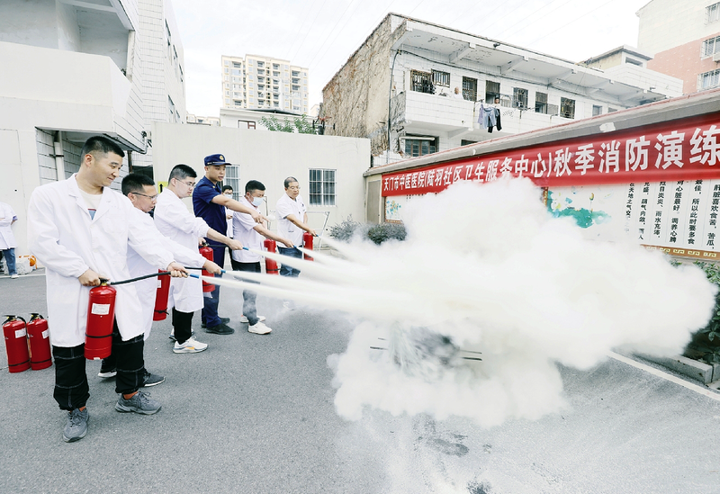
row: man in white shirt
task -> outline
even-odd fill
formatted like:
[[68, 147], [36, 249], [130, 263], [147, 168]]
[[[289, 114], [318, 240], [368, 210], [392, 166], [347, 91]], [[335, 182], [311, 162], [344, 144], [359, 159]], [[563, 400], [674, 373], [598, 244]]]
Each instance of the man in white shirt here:
[[[168, 185], [158, 197], [154, 214], [155, 224], [160, 233], [194, 252], [198, 252], [198, 242], [203, 236], [226, 245], [235, 250], [242, 249], [242, 245], [239, 241], [231, 239], [209, 227], [203, 219], [193, 215], [182, 201], [183, 198], [191, 197], [197, 176], [196, 172], [189, 166], [183, 164], [173, 167], [168, 180]], [[201, 280], [196, 278], [171, 279], [169, 306], [172, 306], [172, 320], [175, 341], [173, 353], [197, 353], [207, 349], [207, 344], [199, 342], [192, 337], [192, 318], [194, 312], [203, 308], [204, 302]], [[228, 331], [221, 334], [230, 334], [235, 331], [228, 327]]]
[[[238, 212], [234, 212], [233, 219], [233, 230], [238, 240], [249, 249], [262, 250], [263, 244], [263, 237], [285, 244], [287, 248], [294, 248], [293, 243], [289, 240], [273, 233], [261, 224], [256, 223], [254, 219], [248, 214]], [[257, 315], [256, 306], [256, 292], [245, 289], [243, 293], [243, 313], [248, 322], [248, 332], [256, 334], [269, 334], [272, 330], [262, 322], [266, 317]], [[245, 250], [233, 251], [231, 261], [233, 270], [239, 271], [260, 273], [262, 256], [253, 252]], [[265, 187], [260, 181], [252, 180], [245, 185], [245, 196], [239, 200], [244, 205], [257, 209], [264, 203]]]
[[[281, 237], [289, 239], [295, 245], [291, 248], [277, 247], [280, 254], [298, 258], [302, 258], [302, 252], [295, 246], [299, 246], [303, 245], [303, 230], [316, 236], [316, 231], [307, 225], [307, 210], [300, 193], [300, 187], [296, 178], [292, 177], [287, 177], [284, 181], [285, 194], [279, 199], [276, 205], [276, 211], [278, 219], [278, 233]], [[281, 265], [280, 275], [284, 276], [295, 277], [299, 276], [300, 270], [291, 267], [286, 265]]]
[[[28, 243], [31, 251], [46, 268], [48, 318], [55, 365], [55, 382], [54, 397], [61, 409], [69, 411], [62, 438], [67, 442], [77, 441], [86, 435], [89, 415], [85, 404], [90, 396], [85, 366], [84, 348], [90, 287], [101, 285], [101, 277], [117, 282], [131, 278], [127, 266], [127, 251], [130, 246], [156, 269], [168, 270], [175, 276], [187, 276], [187, 270], [174, 261], [171, 253], [154, 242], [149, 232], [130, 220], [133, 214], [133, 206], [127, 198], [108, 187], [119, 176], [124, 151], [108, 138], [97, 136], [87, 140], [81, 151], [80, 171], [68, 179], [40, 186], [33, 191], [28, 208]], [[116, 285], [115, 314], [112, 349], [117, 359], [116, 391], [119, 395], [115, 407], [117, 411], [153, 414], [161, 409], [160, 403], [150, 398], [139, 389], [143, 381], [143, 363], [144, 329], [138, 316], [141, 307], [133, 284]]]
[[15, 249], [17, 245], [11, 226], [18, 219], [12, 207], [8, 203], [0, 202], [0, 251], [2, 251], [2, 255], [0, 259], [5, 258], [7, 263], [8, 273], [12, 279], [17, 279]]
[[[130, 173], [122, 179], [122, 192], [132, 203], [134, 208], [132, 220], [151, 233], [157, 244], [169, 250], [177, 260], [185, 266], [194, 267], [202, 267], [213, 274], [222, 272], [221, 268], [215, 263], [206, 259], [199, 252], [188, 249], [161, 235], [149, 213], [155, 207], [158, 194], [154, 181], [150, 177], [137, 173]], [[151, 332], [158, 282], [158, 278], [148, 278], [134, 283], [142, 308], [141, 319], [145, 328], [144, 339], [146, 342]], [[134, 278], [153, 273], [154, 268], [134, 250], [128, 247], [127, 263], [130, 275]], [[115, 376], [116, 372], [115, 356], [112, 355], [102, 361], [99, 377], [106, 378]], [[163, 376], [149, 372], [145, 368], [142, 387], [148, 387], [160, 384], [166, 380]]]

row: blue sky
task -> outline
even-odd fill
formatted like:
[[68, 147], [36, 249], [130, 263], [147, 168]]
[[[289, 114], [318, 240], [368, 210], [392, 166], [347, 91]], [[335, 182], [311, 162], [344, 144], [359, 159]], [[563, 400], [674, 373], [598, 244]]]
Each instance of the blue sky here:
[[294, 64], [310, 68], [310, 105], [321, 102], [323, 87], [361, 44], [388, 12], [394, 12], [473, 34], [496, 39], [573, 61], [580, 61], [624, 44], [637, 46], [638, 17], [634, 14], [649, 0], [274, 0], [273, 0], [172, 0], [185, 54], [187, 112], [205, 116], [218, 116], [220, 104], [220, 56], [255, 54], [290, 60]]

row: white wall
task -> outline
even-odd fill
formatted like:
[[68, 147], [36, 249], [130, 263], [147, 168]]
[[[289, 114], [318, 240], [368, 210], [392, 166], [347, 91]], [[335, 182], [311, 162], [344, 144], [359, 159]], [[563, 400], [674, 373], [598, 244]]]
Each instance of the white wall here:
[[[330, 136], [322, 136], [204, 126], [155, 123], [153, 127], [153, 144], [154, 174], [156, 182], [166, 182], [173, 165], [182, 163], [193, 167], [201, 178], [204, 174], [203, 158], [209, 154], [223, 153], [229, 163], [240, 166], [240, 182], [243, 187], [246, 182], [252, 179], [261, 181], [266, 187], [267, 204], [272, 211], [278, 199], [284, 194], [283, 181], [287, 176], [294, 176], [300, 181], [301, 193], [308, 207], [310, 225], [316, 228], [322, 227], [323, 215], [314, 213], [329, 211], [328, 227], [341, 222], [351, 214], [357, 221], [365, 218], [363, 173], [368, 169], [370, 162], [370, 141], [365, 139]], [[310, 168], [336, 169], [336, 206], [310, 206], [308, 198], [308, 178]], [[277, 227], [275, 222], [270, 226], [273, 230]]]
[[652, 55], [716, 33], [720, 32], [720, 20], [706, 25], [706, 7], [713, 4], [715, 0], [652, 0], [637, 12], [640, 21], [639, 25], [638, 48]]

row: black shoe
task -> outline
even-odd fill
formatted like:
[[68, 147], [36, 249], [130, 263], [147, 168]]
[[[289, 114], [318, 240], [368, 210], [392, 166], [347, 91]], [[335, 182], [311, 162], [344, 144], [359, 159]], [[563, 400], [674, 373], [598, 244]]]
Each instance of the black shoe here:
[[206, 329], [205, 330], [206, 332], [221, 335], [228, 335], [234, 333], [234, 329], [230, 327], [223, 323]]
[[[230, 322], [230, 318], [220, 318], [221, 320], [221, 324], [227, 324]], [[205, 322], [201, 322], [201, 328], [205, 329], [207, 327]]]
[[149, 387], [160, 384], [165, 381], [165, 376], [158, 375], [151, 373], [146, 370], [144, 376], [142, 387]]

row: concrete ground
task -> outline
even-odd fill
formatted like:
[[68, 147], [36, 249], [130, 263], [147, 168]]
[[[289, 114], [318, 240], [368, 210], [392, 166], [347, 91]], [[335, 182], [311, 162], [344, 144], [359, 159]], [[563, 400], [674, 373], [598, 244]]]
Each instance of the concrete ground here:
[[[266, 336], [250, 335], [239, 321], [241, 293], [224, 287], [221, 293], [221, 315], [230, 316], [237, 331], [233, 336], [208, 335], [200, 329], [199, 313], [193, 320], [198, 339], [211, 345], [206, 352], [194, 355], [174, 355], [171, 350], [169, 319], [156, 324], [146, 346], [146, 367], [167, 377], [166, 382], [148, 390], [164, 407], [154, 416], [116, 413], [114, 383], [98, 379], [99, 362], [88, 362], [90, 427], [87, 437], [69, 445], [60, 439], [66, 416], [52, 400], [53, 368], [10, 375], [4, 350], [0, 356], [0, 493], [336, 493], [407, 493], [444, 492], [482, 494], [563, 493], [720, 493], [720, 402], [613, 359], [588, 372], [561, 368], [570, 409], [535, 422], [513, 421], [486, 431], [460, 418], [439, 422], [425, 416], [397, 417], [372, 411], [360, 422], [345, 422], [336, 415], [333, 404], [332, 374], [325, 361], [329, 355], [343, 352], [354, 324], [340, 313], [302, 309], [282, 312], [280, 301], [259, 297], [259, 306], [273, 332]], [[46, 313], [44, 275], [37, 273], [14, 280], [0, 276], [0, 313], [27, 316], [32, 312]]]

